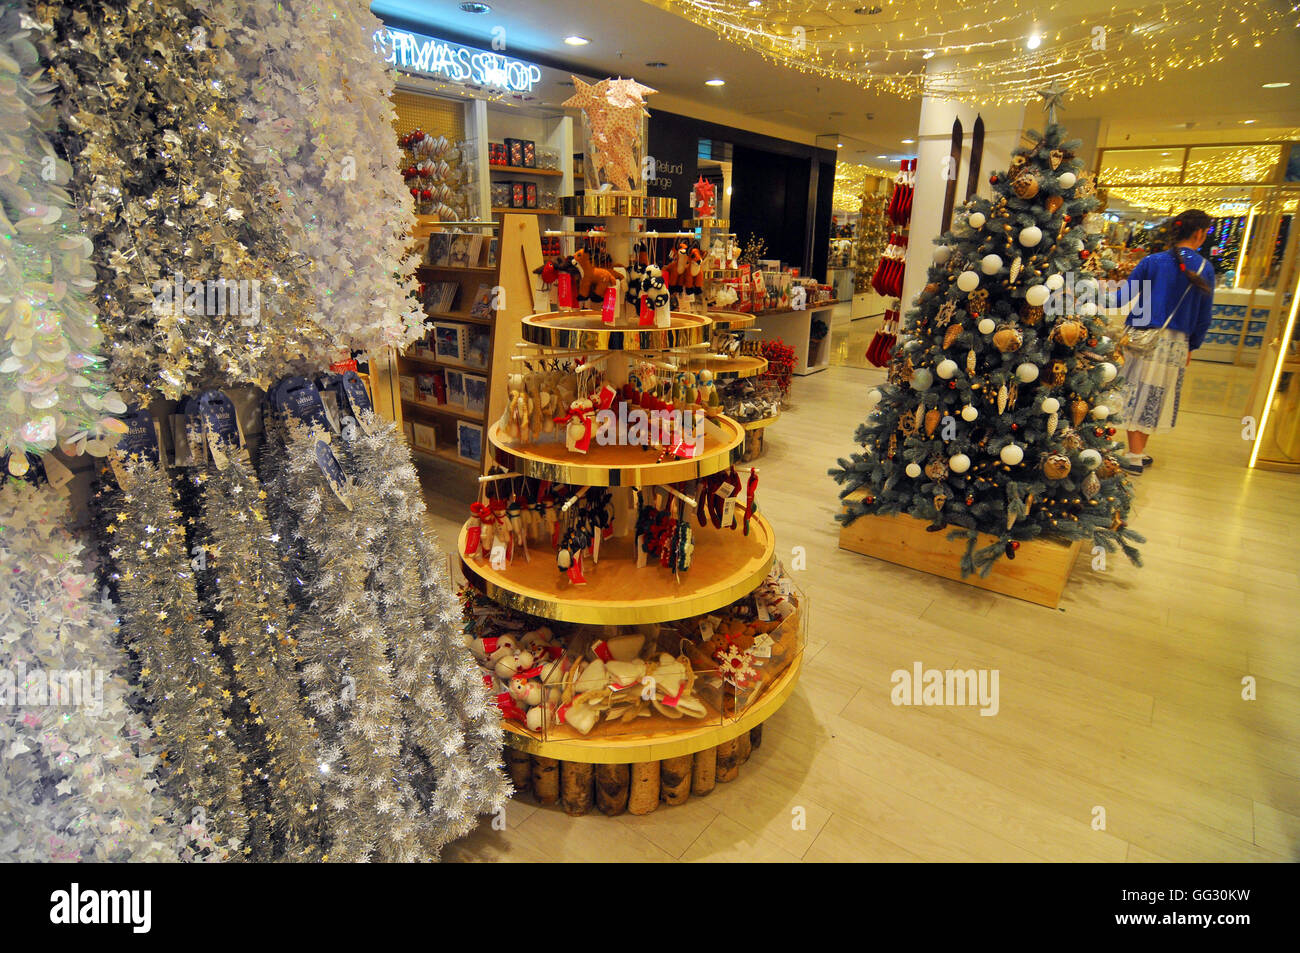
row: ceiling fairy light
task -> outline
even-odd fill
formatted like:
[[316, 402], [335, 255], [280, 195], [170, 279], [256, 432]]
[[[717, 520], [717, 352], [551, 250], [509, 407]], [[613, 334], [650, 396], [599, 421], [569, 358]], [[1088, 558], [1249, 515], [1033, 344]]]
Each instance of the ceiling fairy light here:
[[[1296, 25], [1289, 4], [1256, 3], [1249, 0], [1164, 0], [1159, 21], [1151, 20], [1151, 5], [1143, 0], [1113, 0], [1114, 6], [1086, 16], [1071, 16], [1064, 8], [1047, 17], [1039, 5], [1010, 4], [1002, 0], [951, 0], [941, 5], [928, 0], [894, 0], [866, 8], [857, 0], [769, 0], [754, 8], [748, 0], [643, 0], [713, 31], [720, 38], [756, 51], [770, 61], [799, 71], [905, 97], [930, 96], [976, 103], [1021, 103], [1033, 98], [1035, 89], [1056, 84], [1085, 99], [1114, 87], [1154, 83], [1220, 62], [1235, 48], [1258, 47], [1264, 39]], [[930, 72], [926, 60], [942, 54], [945, 69]]]

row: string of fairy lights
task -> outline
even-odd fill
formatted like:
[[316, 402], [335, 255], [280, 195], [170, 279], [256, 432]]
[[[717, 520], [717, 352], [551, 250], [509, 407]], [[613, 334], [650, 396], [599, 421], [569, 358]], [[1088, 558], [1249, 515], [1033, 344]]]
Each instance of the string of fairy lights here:
[[[1234, 48], [1260, 45], [1271, 35], [1300, 26], [1298, 6], [1273, 0], [1164, 0], [1160, 2], [1089, 0], [1022, 5], [1000, 0], [808, 0], [644, 0], [716, 32], [719, 37], [754, 50], [769, 60], [790, 68], [905, 97], [930, 96], [991, 104], [1023, 102], [1037, 85], [1056, 83], [1085, 98], [1113, 87], [1141, 85], [1221, 61]], [[929, 59], [943, 57], [942, 70], [928, 71]]]

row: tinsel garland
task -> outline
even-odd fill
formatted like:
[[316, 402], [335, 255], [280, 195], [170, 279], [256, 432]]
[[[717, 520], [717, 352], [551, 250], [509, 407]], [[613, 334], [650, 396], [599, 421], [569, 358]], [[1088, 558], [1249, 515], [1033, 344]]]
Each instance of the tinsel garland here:
[[155, 392], [172, 399], [204, 386], [249, 383], [264, 386], [301, 366], [328, 338], [310, 318], [305, 263], [288, 242], [273, 183], [246, 160], [240, 113], [225, 86], [235, 71], [221, 31], [188, 0], [160, 4], [139, 0], [118, 0], [90, 5], [48, 1], [35, 7], [45, 32], [43, 52], [58, 85], [64, 134], [58, 144], [76, 171], [73, 186], [85, 228], [99, 250], [97, 296], [112, 380], [126, 396], [143, 400]]
[[[373, 36], [383, 26], [365, 4], [351, 0], [325, 0], [315, 3], [267, 3], [263, 0], [204, 0], [204, 7], [224, 28], [237, 70], [232, 82], [243, 111], [242, 126], [251, 160], [264, 167], [290, 228], [290, 241], [308, 264], [308, 290], [315, 295], [315, 321], [327, 331], [334, 352], [392, 347], [403, 348], [423, 334], [423, 314], [412, 298], [416, 289], [408, 225], [415, 210], [400, 177], [401, 156], [393, 129], [393, 75], [373, 50]], [[320, 368], [337, 359], [337, 353], [321, 353], [315, 361]]]
[[304, 683], [325, 735], [324, 798], [333, 835], [329, 860], [348, 862], [367, 861], [406, 862], [436, 858], [438, 834], [422, 824], [420, 806], [402, 759], [403, 716], [385, 639], [385, 624], [368, 592], [369, 579], [378, 567], [373, 551], [382, 526], [382, 510], [377, 494], [358, 487], [350, 495], [352, 510], [334, 496], [319, 469], [316, 454], [317, 437], [300, 424], [270, 421], [261, 471], [272, 479], [267, 485], [272, 523], [292, 554], [292, 574], [298, 585], [299, 645]]
[[153, 728], [163, 746], [164, 781], [170, 793], [187, 811], [199, 810], [200, 826], [210, 829], [214, 842], [234, 848], [246, 841], [249, 821], [243, 799], [248, 780], [245, 754], [236, 748], [228, 715], [230, 675], [206, 638], [212, 622], [203, 618], [197, 595], [191, 554], [167, 474], [147, 460], [125, 460], [119, 453], [118, 489], [105, 478], [99, 492], [99, 519], [113, 565], [108, 575], [120, 599], [124, 640], [139, 661], [141, 688]]
[[[502, 732], [498, 710], [473, 659], [464, 647], [457, 601], [444, 561], [425, 523], [425, 504], [408, 446], [392, 422], [363, 411], [363, 427], [347, 428], [351, 439], [342, 440], [345, 467], [359, 486], [377, 490], [383, 507], [384, 527], [376, 554], [380, 569], [375, 578], [398, 661], [397, 674], [414, 740], [433, 770], [435, 808], [449, 818], [448, 841], [469, 831], [477, 814], [496, 812], [513, 792], [501, 768]], [[399, 628], [392, 625], [395, 617], [404, 622]]]
[[[0, 861], [176, 861], [181, 838], [162, 820], [174, 812], [155, 779], [158, 762], [157, 744], [148, 727], [127, 705], [126, 659], [115, 643], [116, 617], [110, 602], [102, 601], [82, 563], [82, 543], [67, 530], [69, 499], [47, 484], [38, 489], [12, 479], [0, 486], [0, 665], [14, 680], [3, 688], [16, 694], [0, 701]], [[67, 686], [73, 677], [81, 679], [74, 705], [62, 704], [52, 694], [51, 681]]]
[[92, 245], [80, 231], [65, 188], [71, 170], [56, 158], [46, 135], [55, 122], [50, 83], [32, 79], [41, 66], [33, 41], [34, 24], [17, 6], [9, 5], [0, 13], [0, 164], [0, 458], [10, 454], [8, 469], [17, 476], [28, 471], [26, 452], [44, 453], [62, 441], [71, 454], [84, 450], [100, 456], [116, 441], [121, 425], [106, 414], [123, 412], [126, 406], [105, 384], [98, 348], [103, 338], [86, 294], [93, 289]]
[[323, 812], [318, 809], [321, 790], [319, 739], [306, 710], [299, 683], [294, 622], [288, 602], [278, 535], [272, 531], [265, 509], [266, 494], [248, 464], [235, 453], [223, 470], [211, 466], [194, 469], [187, 477], [198, 489], [200, 517], [190, 535], [191, 553], [201, 537], [200, 576], [209, 578], [210, 604], [208, 615], [217, 619], [216, 642], [229, 656], [236, 697], [247, 708], [245, 734], [254, 748], [254, 771], [264, 784], [264, 817], [255, 818], [257, 832], [266, 836], [250, 837], [249, 846], [252, 859], [309, 860], [322, 856]]

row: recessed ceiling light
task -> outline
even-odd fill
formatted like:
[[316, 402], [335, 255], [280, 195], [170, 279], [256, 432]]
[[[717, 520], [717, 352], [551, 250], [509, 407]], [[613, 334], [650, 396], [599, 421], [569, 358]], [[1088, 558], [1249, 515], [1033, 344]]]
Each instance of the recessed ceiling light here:
[[1249, 119], [1240, 121], [1244, 124], [1254, 124], [1257, 120], [1253, 119]]
[[935, 55], [934, 51], [926, 51], [922, 56], [923, 59], [927, 60], [931, 58]]
[[710, 79], [705, 81], [705, 85], [713, 87], [720, 87], [725, 85], [725, 79]]
[[756, 8], [762, 6], [762, 0], [749, 0], [748, 5], [752, 8]]
[[882, 159], [887, 159], [886, 155], [880, 154], [882, 155], [877, 155], [877, 157], [875, 158]]
[[474, 14], [486, 14], [491, 12], [491, 8], [489, 4], [478, 2], [464, 2], [459, 4], [459, 9], [463, 12]]
[[904, 139], [900, 140], [902, 144], [913, 144], [916, 140], [909, 138]]
[[1034, 50], [1040, 47], [1042, 43], [1042, 36], [1036, 31], [1026, 39], [1026, 48], [1030, 50]]
[[837, 149], [839, 148], [843, 148], [843, 142], [837, 142]]
[[1271, 82], [1262, 84], [1262, 88], [1272, 89], [1288, 87], [1292, 84], [1289, 82]]
[[662, 69], [668, 66], [667, 62], [657, 61], [652, 61], [645, 63], [646, 68]]
[[588, 45], [591, 41], [587, 38], [576, 35], [565, 36], [563, 41], [566, 45], [575, 46], [583, 46]]

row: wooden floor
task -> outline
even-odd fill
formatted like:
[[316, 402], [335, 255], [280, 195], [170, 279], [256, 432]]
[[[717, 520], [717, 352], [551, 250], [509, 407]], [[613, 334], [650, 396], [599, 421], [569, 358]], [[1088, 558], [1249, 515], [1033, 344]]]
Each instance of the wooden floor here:
[[[1115, 556], [1098, 572], [1084, 550], [1059, 610], [1045, 609], [837, 549], [836, 486], [824, 472], [851, 444], [867, 389], [884, 378], [879, 370], [840, 366], [794, 382], [794, 406], [769, 433], [758, 500], [777, 531], [779, 556], [804, 546], [808, 569], [795, 577], [812, 599], [808, 655], [800, 687], [765, 728], [764, 741], [735, 781], [700, 799], [644, 817], [574, 817], [518, 799], [512, 803], [503, 831], [484, 826], [446, 851], [451, 860], [1036, 861], [1279, 861], [1300, 859], [1300, 576], [1300, 477], [1245, 469], [1248, 446], [1241, 438], [1237, 395], [1249, 384], [1247, 370], [1195, 364], [1190, 375], [1179, 429], [1150, 443], [1157, 464], [1142, 477], [1132, 525], [1149, 538], [1141, 570]], [[985, 718], [974, 708], [894, 707], [889, 674], [917, 662], [928, 668], [998, 668], [1001, 711]], [[447, 546], [470, 498], [450, 499], [446, 469], [428, 473], [432, 523]], [[835, 332], [832, 352], [861, 354], [868, 328]], [[1246, 676], [1255, 679], [1256, 701], [1241, 699]]]

